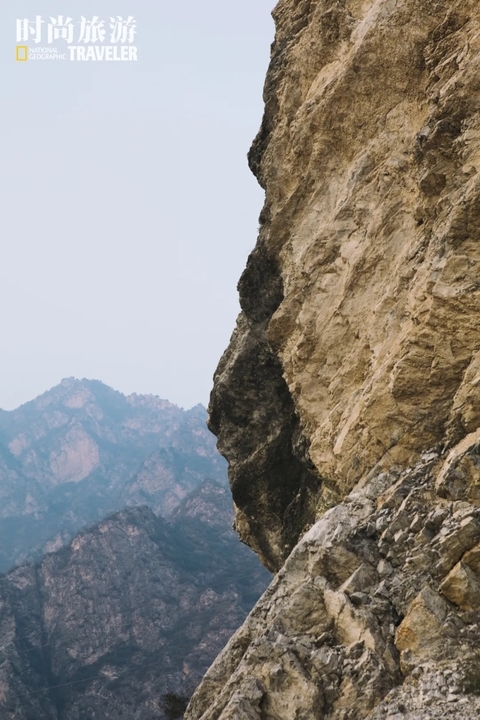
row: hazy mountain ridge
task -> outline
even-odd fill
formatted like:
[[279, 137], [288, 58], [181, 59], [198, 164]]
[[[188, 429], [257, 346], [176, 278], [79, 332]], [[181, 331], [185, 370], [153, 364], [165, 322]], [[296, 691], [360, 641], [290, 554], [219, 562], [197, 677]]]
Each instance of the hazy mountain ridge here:
[[98, 381], [69, 379], [16, 410], [0, 412], [0, 571], [25, 558], [59, 546], [86, 525], [128, 505], [148, 504], [157, 514], [168, 515], [191, 490], [207, 479], [226, 483], [226, 464], [216, 450], [214, 439], [205, 426], [206, 410], [199, 405], [187, 411], [154, 396], [124, 395]]
[[113, 515], [79, 534], [73, 541], [34, 565], [23, 565], [0, 578], [0, 716], [5, 720], [153, 720], [163, 718], [162, 699], [166, 692], [190, 693], [212, 661], [242, 621], [269, 581], [269, 576], [249, 549], [240, 544], [231, 526], [233, 514], [228, 488], [206, 481], [179, 504], [169, 521], [156, 517], [147, 507], [132, 508]]

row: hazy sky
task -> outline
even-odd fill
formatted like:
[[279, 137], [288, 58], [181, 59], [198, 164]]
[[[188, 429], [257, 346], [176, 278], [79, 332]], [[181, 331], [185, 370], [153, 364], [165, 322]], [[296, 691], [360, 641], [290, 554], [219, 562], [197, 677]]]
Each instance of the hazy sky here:
[[[208, 401], [213, 371], [230, 337], [238, 310], [236, 283], [255, 241], [263, 194], [247, 167], [246, 153], [260, 124], [263, 109], [262, 90], [274, 28], [270, 14], [275, 1], [173, 0], [3, 0], [0, 12], [2, 110], [0, 119], [1, 235], [0, 278], [1, 327], [0, 338], [0, 408], [11, 409], [71, 376], [99, 379], [122, 392], [155, 393], [185, 407]], [[78, 32], [80, 18], [98, 16], [109, 24], [111, 15], [136, 18], [138, 62], [15, 61], [16, 19], [55, 18], [68, 12]], [[59, 52], [67, 52], [66, 40], [56, 41]]]

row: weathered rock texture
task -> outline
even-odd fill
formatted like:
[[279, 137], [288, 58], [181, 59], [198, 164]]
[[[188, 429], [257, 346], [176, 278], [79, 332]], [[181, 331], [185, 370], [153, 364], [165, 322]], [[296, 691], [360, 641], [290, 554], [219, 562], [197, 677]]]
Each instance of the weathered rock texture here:
[[165, 517], [171, 514], [187, 494], [207, 479], [226, 483], [226, 463], [216, 450], [214, 440], [206, 426], [206, 410], [200, 405], [187, 412], [169, 402], [153, 396], [131, 395], [127, 397], [100, 382], [69, 378], [43, 395], [13, 411], [0, 411], [0, 572], [29, 557], [38, 557], [43, 550], [50, 551], [69, 541], [82, 527], [126, 506], [149, 505], [155, 513]]
[[258, 720], [473, 718], [479, 713], [480, 527], [480, 145], [480, 13], [474, 0], [280, 0], [274, 12], [276, 35], [265, 88], [265, 115], [248, 160], [266, 194], [258, 242], [239, 284], [242, 311], [229, 346], [218, 366], [210, 407], [210, 425], [229, 464], [238, 533], [279, 576], [207, 676], [187, 712], [188, 719], [254, 718]]
[[23, 565], [0, 578], [0, 719], [5, 720], [163, 720], [165, 693], [190, 694], [217, 653], [236, 630], [266, 586], [269, 576], [254, 554], [239, 543], [231, 527], [232, 516], [231, 501], [227, 488], [214, 483], [204, 483], [186, 498], [167, 521], [157, 517], [147, 508], [132, 508], [112, 516], [74, 538], [70, 544], [44, 558], [38, 565]]
[[260, 601], [210, 669], [191, 702], [186, 718], [208, 720], [323, 720], [396, 720], [471, 719], [480, 715], [480, 510], [468, 502], [439, 500], [435, 484], [439, 455], [427, 453], [414, 468], [379, 474], [331, 509], [304, 535]]

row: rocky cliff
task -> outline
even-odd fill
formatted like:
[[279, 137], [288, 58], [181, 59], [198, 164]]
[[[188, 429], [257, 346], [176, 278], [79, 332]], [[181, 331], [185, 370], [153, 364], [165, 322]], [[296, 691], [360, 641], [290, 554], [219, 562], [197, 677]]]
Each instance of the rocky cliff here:
[[249, 549], [241, 545], [232, 529], [231, 497], [226, 487], [208, 481], [187, 495], [167, 522], [145, 507], [132, 508], [111, 516], [76, 536], [71, 543], [48, 555], [38, 564], [23, 565], [0, 577], [0, 717], [5, 720], [172, 720], [175, 703], [168, 704], [168, 698], [189, 696], [211, 662], [243, 620], [268, 583], [269, 575]]
[[13, 411], [0, 411], [0, 572], [29, 557], [39, 557], [43, 550], [50, 551], [69, 541], [81, 528], [127, 506], [148, 505], [156, 513], [165, 517], [171, 514], [186, 495], [207, 479], [226, 483], [226, 463], [216, 450], [213, 436], [206, 430], [206, 410], [200, 405], [187, 411], [154, 396], [124, 395], [97, 381], [68, 378], [41, 396]]
[[228, 462], [238, 533], [277, 574], [273, 584], [208, 673], [186, 712], [188, 720], [313, 720], [473, 718], [480, 714], [480, 323], [480, 74], [480, 13], [474, 0], [280, 0], [274, 11], [276, 31], [264, 93], [266, 114], [249, 154], [250, 166], [266, 193], [258, 241], [238, 285], [242, 310], [230, 343], [218, 366], [210, 407], [210, 425]]

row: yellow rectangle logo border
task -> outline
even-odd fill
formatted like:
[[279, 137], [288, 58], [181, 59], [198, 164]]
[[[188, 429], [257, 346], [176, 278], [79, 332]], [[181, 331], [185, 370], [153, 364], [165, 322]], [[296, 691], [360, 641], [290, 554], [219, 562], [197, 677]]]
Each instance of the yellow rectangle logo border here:
[[[28, 60], [28, 46], [16, 46], [16, 60], [19, 62], [24, 62]], [[22, 53], [25, 57], [20, 57], [20, 51], [25, 51]]]

